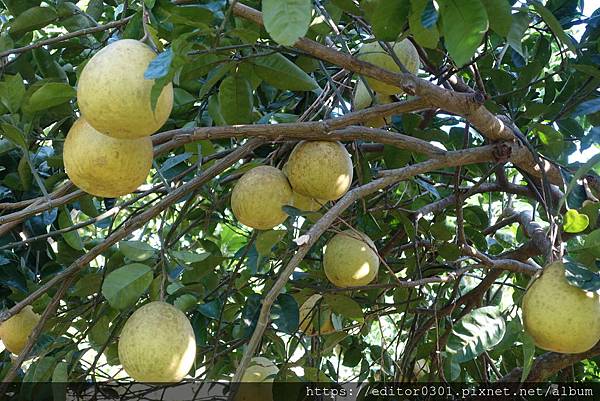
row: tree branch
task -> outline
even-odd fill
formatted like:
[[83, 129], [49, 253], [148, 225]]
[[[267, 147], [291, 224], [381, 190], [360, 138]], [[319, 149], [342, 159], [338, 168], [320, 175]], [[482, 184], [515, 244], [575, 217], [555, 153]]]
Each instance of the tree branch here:
[[242, 158], [265, 141], [258, 139], [253, 139], [238, 148], [188, 182], [173, 190], [154, 206], [137, 215], [111, 234], [106, 239], [73, 262], [67, 269], [58, 274], [7, 311], [0, 313], [0, 323], [13, 316], [40, 297], [50, 288], [76, 273], [111, 246], [145, 224], [160, 213], [192, 191], [200, 187]]
[[[525, 381], [530, 382], [541, 382], [552, 376], [561, 370], [583, 360], [595, 357], [600, 355], [600, 341], [591, 349], [583, 353], [575, 354], [564, 354], [552, 352], [545, 353], [535, 359], [529, 374]], [[520, 382], [523, 370], [521, 367], [517, 367], [499, 380], [499, 382]]]
[[351, 190], [345, 195], [315, 223], [305, 235], [306, 241], [301, 245], [282, 271], [277, 279], [264, 298], [257, 324], [232, 381], [233, 386], [229, 396], [232, 400], [237, 390], [236, 385], [240, 382], [244, 372], [257, 349], [268, 326], [271, 307], [294, 271], [307, 253], [319, 238], [344, 211], [354, 202], [372, 193], [383, 189], [395, 183], [438, 168], [455, 166], [459, 163], [465, 164], [482, 162], [491, 159], [496, 151], [492, 145], [479, 148], [447, 153], [439, 159], [432, 159], [396, 170], [393, 175], [387, 175]]
[[[467, 121], [487, 138], [492, 141], [509, 141], [518, 142], [515, 133], [503, 119], [493, 114], [482, 105], [485, 99], [481, 93], [458, 93], [437, 86], [430, 82], [407, 73], [396, 74], [333, 49], [306, 38], [300, 38], [294, 46], [310, 55], [361, 75], [367, 76], [401, 88], [409, 95], [416, 95], [425, 99], [433, 105], [446, 111], [463, 116]], [[513, 157], [514, 162], [522, 168], [537, 177], [541, 177], [542, 173], [530, 152], [520, 152], [518, 157]], [[236, 16], [244, 18], [259, 25], [263, 25], [262, 14], [253, 8], [238, 3], [233, 7], [233, 11]], [[563, 181], [559, 168], [547, 162], [544, 166], [549, 179], [553, 184], [562, 185]]]

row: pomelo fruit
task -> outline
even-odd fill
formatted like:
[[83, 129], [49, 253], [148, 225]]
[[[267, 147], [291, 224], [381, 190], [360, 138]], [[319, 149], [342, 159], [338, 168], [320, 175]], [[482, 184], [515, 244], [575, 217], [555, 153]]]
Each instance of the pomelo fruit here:
[[348, 287], [363, 286], [369, 284], [377, 275], [380, 261], [373, 242], [366, 234], [353, 230], [346, 230], [335, 235], [326, 245], [323, 258], [324, 272], [331, 283], [338, 287]]
[[148, 137], [133, 139], [119, 139], [107, 136], [102, 134], [89, 125], [85, 119], [81, 118], [72, 125], [65, 141], [63, 151], [63, 158], [66, 173], [76, 186], [90, 194], [102, 197], [116, 197], [130, 193], [134, 191], [145, 182], [152, 165], [153, 153], [152, 140]]
[[0, 324], [0, 338], [4, 344], [5, 348], [14, 354], [19, 354], [27, 344], [29, 336], [40, 320], [40, 315], [34, 312], [32, 306], [26, 306], [17, 314]]
[[352, 182], [353, 174], [353, 168], [351, 158], [344, 146], [340, 142], [318, 141], [303, 141], [298, 143], [290, 155], [285, 168], [285, 172], [294, 191], [308, 197], [327, 201], [338, 199], [348, 191]]
[[[375, 101], [372, 97], [363, 81], [360, 78], [357, 82], [353, 99], [353, 107], [355, 111], [363, 110], [369, 107], [373, 104], [386, 104], [391, 103], [395, 100], [391, 96], [374, 93]], [[375, 117], [365, 121], [363, 125], [374, 128], [380, 128], [387, 125], [391, 122], [391, 116], [389, 117]]]
[[94, 128], [103, 134], [122, 139], [132, 139], [148, 136], [157, 131], [166, 121], [171, 113], [173, 102], [173, 88], [171, 83], [166, 85], [158, 98], [154, 111], [151, 106], [151, 91], [155, 81], [144, 78], [144, 74], [150, 63], [156, 56], [155, 52], [145, 44], [137, 40], [123, 39], [112, 43], [102, 49], [91, 58], [82, 70], [78, 81], [77, 94], [78, 104], [83, 115]]
[[262, 230], [270, 229], [284, 222], [288, 216], [281, 207], [292, 204], [292, 190], [286, 177], [281, 170], [270, 166], [259, 166], [248, 171], [240, 178], [234, 187], [231, 196], [231, 206], [234, 216], [243, 224], [249, 227]]
[[[390, 54], [376, 41], [363, 44], [358, 53], [358, 58], [364, 61], [368, 62], [395, 73], [400, 73], [400, 68]], [[420, 66], [420, 61], [418, 53], [415, 47], [407, 38], [393, 45], [393, 51], [400, 61], [410, 73], [416, 74]], [[403, 93], [402, 89], [366, 76], [367, 81], [372, 89], [376, 92], [386, 95], [391, 95]]]
[[565, 268], [562, 262], [556, 261], [546, 267], [539, 278], [535, 278], [527, 290], [523, 298], [522, 309], [525, 330], [534, 340], [535, 344], [542, 349], [562, 353], [580, 353], [589, 350], [600, 340], [600, 297], [598, 293], [585, 291], [570, 284], [565, 277]]
[[122, 329], [118, 344], [118, 351], [119, 359], [125, 371], [136, 381], [152, 383], [157, 382], [180, 382], [190, 370], [194, 362], [196, 351], [196, 345], [194, 331], [186, 315], [175, 307], [165, 302], [155, 301], [142, 306], [131, 315]]

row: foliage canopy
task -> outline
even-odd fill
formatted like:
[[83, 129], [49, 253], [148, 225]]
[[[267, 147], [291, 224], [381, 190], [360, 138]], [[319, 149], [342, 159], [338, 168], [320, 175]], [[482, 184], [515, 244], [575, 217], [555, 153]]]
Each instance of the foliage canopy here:
[[[202, 380], [231, 380], [238, 366], [257, 354], [280, 366], [276, 381], [394, 380], [399, 381], [440, 380], [476, 382], [555, 378], [565, 366], [533, 362], [543, 353], [523, 331], [520, 303], [531, 276], [564, 248], [569, 283], [592, 292], [599, 290], [600, 244], [600, 158], [587, 159], [598, 152], [600, 136], [600, 9], [584, 15], [584, 0], [511, 1], [507, 0], [249, 0], [229, 2], [222, 0], [154, 0], [134, 1], [0, 0], [0, 295], [5, 319], [30, 303], [37, 313], [49, 312], [28, 353], [15, 361], [7, 351], [0, 355], [0, 376], [31, 382], [127, 378], [119, 368], [117, 345], [120, 330], [132, 312], [148, 301], [164, 298], [188, 315], [199, 347], [191, 377]], [[159, 50], [144, 75], [155, 82], [151, 93], [154, 106], [164, 85], [174, 82], [174, 108], [166, 124], [153, 137], [155, 156], [147, 183], [131, 194], [115, 199], [93, 197], [70, 185], [61, 157], [66, 134], [78, 115], [76, 84], [85, 62], [108, 43], [122, 38], [143, 39]], [[297, 140], [341, 140], [352, 156], [354, 178], [350, 192], [313, 213], [284, 205], [288, 219], [274, 230], [252, 230], [236, 221], [230, 207], [231, 190], [243, 172], [262, 164], [282, 168]], [[382, 263], [374, 283], [357, 289], [337, 289], [328, 282], [322, 267], [323, 244], [350, 225], [373, 239]], [[392, 44], [408, 37], [422, 60], [417, 75], [387, 72], [353, 58], [363, 44], [376, 40]], [[354, 86], [368, 76], [399, 85], [407, 94], [357, 113], [352, 110]], [[308, 336], [299, 331], [299, 306], [314, 293], [324, 295], [317, 304], [322, 325], [331, 317], [336, 333]], [[570, 359], [575, 380], [598, 380], [600, 345], [586, 357]], [[381, 115], [389, 117], [384, 129], [369, 129], [361, 123]], [[262, 12], [263, 27], [259, 24], [254, 9]], [[259, 321], [268, 328], [255, 330]]]

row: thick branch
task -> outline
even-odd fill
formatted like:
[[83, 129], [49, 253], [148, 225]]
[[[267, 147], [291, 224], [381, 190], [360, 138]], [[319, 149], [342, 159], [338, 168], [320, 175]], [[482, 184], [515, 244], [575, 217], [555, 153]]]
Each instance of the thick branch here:
[[[271, 141], [292, 140], [349, 140], [360, 139], [371, 140], [382, 143], [395, 143], [388, 138], [390, 131], [379, 130], [352, 134], [335, 133], [333, 131], [360, 123], [377, 116], [387, 116], [424, 110], [430, 108], [424, 100], [418, 98], [412, 100], [376, 106], [363, 110], [351, 113], [341, 117], [321, 121], [274, 124], [264, 124], [206, 127], [173, 130], [160, 133], [152, 136], [153, 142], [156, 146], [155, 153], [162, 153], [187, 143], [208, 139], [239, 138], [260, 137]], [[404, 141], [395, 140], [396, 144]], [[403, 136], [412, 140], [416, 138]]]
[[[485, 98], [480, 94], [460, 93], [451, 91], [437, 86], [428, 81], [419, 78], [414, 75], [405, 73], [396, 74], [333, 49], [306, 38], [300, 38], [293, 46], [315, 57], [359, 74], [370, 77], [401, 88], [408, 94], [420, 96], [436, 107], [463, 116], [479, 131], [487, 138], [492, 141], [513, 141], [518, 142], [514, 133], [507, 124], [488, 110], [482, 104]], [[525, 151], [513, 159], [519, 166], [537, 177], [541, 177], [541, 172], [531, 153]], [[262, 13], [238, 2], [233, 8], [234, 14], [263, 26]], [[546, 163], [544, 167], [551, 183], [562, 186], [563, 181], [560, 172], [556, 166]]]

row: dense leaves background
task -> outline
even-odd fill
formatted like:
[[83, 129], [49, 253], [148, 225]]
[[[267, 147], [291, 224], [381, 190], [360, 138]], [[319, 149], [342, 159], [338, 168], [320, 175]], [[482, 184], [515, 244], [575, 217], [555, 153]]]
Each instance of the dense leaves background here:
[[[591, 163], [573, 178], [590, 154], [598, 153], [600, 134], [600, 10], [583, 16], [583, 0], [514, 1], [502, 0], [269, 0], [241, 2], [263, 11], [265, 29], [233, 14], [226, 1], [121, 1], [1, 0], [0, 13], [0, 298], [5, 309], [19, 302], [140, 213], [152, 207], [174, 189], [201, 173], [246, 140], [238, 138], [203, 140], [176, 147], [157, 157], [148, 183], [136, 193], [119, 199], [102, 199], [78, 193], [37, 213], [23, 213], [10, 221], [2, 218], [23, 211], [35, 200], [43, 202], [66, 181], [61, 155], [65, 135], [77, 116], [76, 79], [89, 57], [112, 40], [144, 37], [144, 9], [148, 20], [145, 28], [161, 51], [146, 72], [146, 79], [156, 79], [154, 101], [167, 81], [175, 83], [175, 108], [163, 130], [242, 124], [294, 123], [334, 117], [349, 113], [356, 75], [291, 47], [302, 35], [343, 52], [354, 54], [367, 39], [390, 41], [407, 36], [418, 46], [424, 64], [419, 76], [449, 88], [469, 87], [485, 95], [487, 109], [511, 118], [533, 150], [558, 165], [567, 183], [573, 183], [563, 209], [552, 206], [561, 216], [562, 239], [573, 262], [568, 278], [575, 284], [592, 290], [599, 287], [596, 273], [600, 267], [599, 164]], [[312, 248], [273, 305], [270, 326], [262, 340], [259, 354], [280, 363], [279, 380], [429, 380], [494, 381], [522, 366], [519, 377], [526, 377], [535, 357], [542, 353], [522, 331], [519, 303], [530, 277], [524, 273], [500, 272], [495, 276], [459, 251], [461, 229], [467, 243], [489, 256], [545, 263], [548, 250], [538, 249], [527, 227], [533, 218], [545, 230], [549, 221], [540, 201], [541, 182], [511, 165], [500, 167], [491, 162], [426, 173], [355, 202], [342, 216], [343, 220], [372, 237], [386, 263], [372, 289], [336, 292], [324, 277], [321, 261], [323, 243], [343, 224], [340, 220]], [[298, 246], [294, 241], [316, 222], [323, 211], [306, 215], [290, 207], [286, 224], [268, 232], [252, 232], [235, 221], [229, 209], [229, 193], [239, 174], [261, 163], [282, 166], [294, 142], [265, 144], [199, 189], [192, 192], [85, 266], [63, 295], [56, 316], [52, 316], [17, 379], [27, 381], [123, 378], [115, 348], [121, 326], [137, 305], [160, 296], [162, 285], [167, 299], [189, 315], [199, 344], [194, 377], [201, 379], [230, 379], [255, 326], [262, 299]], [[489, 143], [459, 116], [430, 110], [394, 116], [390, 129], [455, 150]], [[423, 160], [423, 155], [359, 140], [346, 143], [354, 159], [356, 186], [369, 182], [378, 172]], [[309, 338], [298, 332], [298, 305], [313, 293], [323, 293], [322, 313], [333, 313], [337, 333]], [[568, 379], [597, 381], [599, 359], [596, 355], [559, 374]], [[501, 183], [493, 190], [473, 190], [458, 216], [456, 202], [442, 203], [459, 188]], [[397, 281], [447, 276], [465, 266], [473, 267], [458, 278], [413, 287], [396, 285]], [[85, 29], [94, 31], [39, 47], [30, 45]], [[35, 311], [43, 311], [57, 290], [53, 288], [33, 303]], [[0, 377], [13, 366], [7, 351], [0, 356]], [[437, 316], [437, 312], [453, 304], [457, 307]], [[421, 212], [438, 201], [431, 214]]]

